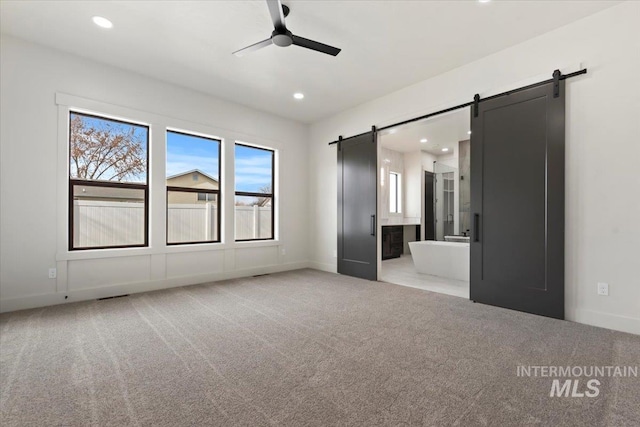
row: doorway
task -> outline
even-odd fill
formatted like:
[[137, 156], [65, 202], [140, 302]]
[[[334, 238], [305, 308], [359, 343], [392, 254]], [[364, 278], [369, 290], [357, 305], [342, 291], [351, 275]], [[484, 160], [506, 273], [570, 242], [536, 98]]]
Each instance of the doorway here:
[[[373, 158], [377, 158], [378, 181], [371, 172], [366, 183], [377, 185], [377, 214], [371, 214], [371, 235], [376, 237], [379, 248], [382, 234], [394, 236], [391, 241], [399, 255], [386, 258], [386, 269], [380, 255], [384, 252], [376, 248], [371, 253], [378, 252], [376, 275], [384, 281], [467, 297], [474, 301], [551, 317], [564, 319], [564, 187], [565, 79], [587, 73], [585, 69], [566, 75], [555, 69], [552, 79], [484, 98], [476, 94], [473, 101], [420, 117], [372, 131], [374, 146], [380, 134], [382, 142]], [[443, 132], [456, 126], [447, 127], [445, 121], [466, 116], [467, 135], [474, 135], [474, 143], [459, 139], [453, 143], [453, 159], [449, 157], [452, 142], [441, 138]], [[425, 211], [431, 206], [425, 201], [425, 184], [433, 175], [434, 220], [428, 220]], [[345, 200], [342, 187], [345, 169], [339, 172], [339, 222]], [[466, 284], [466, 289], [452, 291], [449, 283], [439, 287], [443, 279]], [[423, 148], [415, 143], [427, 144], [430, 139], [423, 134], [431, 131], [438, 137]], [[427, 240], [426, 224], [434, 227], [434, 240]], [[345, 228], [339, 225], [339, 244], [345, 244]], [[407, 252], [411, 255], [413, 269], [407, 267]], [[469, 107], [474, 110], [469, 127]], [[356, 196], [357, 186], [349, 190]], [[338, 271], [341, 262], [350, 260], [339, 258]], [[433, 157], [439, 153], [446, 158]], [[433, 159], [429, 170], [427, 161]]]
[[379, 132], [379, 156], [378, 211], [380, 220], [379, 231], [382, 237], [382, 252], [380, 258], [380, 280], [391, 283], [418, 288], [465, 298], [469, 298], [469, 236], [464, 224], [463, 206], [469, 207], [469, 192], [461, 193], [461, 168], [467, 168], [459, 162], [469, 160], [468, 150], [470, 135], [470, 108], [463, 108], [458, 110]]

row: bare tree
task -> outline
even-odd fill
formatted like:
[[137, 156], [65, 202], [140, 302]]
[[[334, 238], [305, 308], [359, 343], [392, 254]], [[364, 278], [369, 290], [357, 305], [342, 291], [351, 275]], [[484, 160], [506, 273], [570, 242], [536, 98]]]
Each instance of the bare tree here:
[[[256, 204], [261, 207], [267, 206], [271, 199], [270, 197], [258, 197], [255, 204]], [[262, 193], [268, 194], [272, 194], [272, 188], [270, 184], [269, 184], [260, 188], [259, 192]]]
[[70, 147], [71, 177], [80, 179], [112, 181], [122, 181], [136, 177], [146, 172], [146, 155], [142, 138], [137, 134], [135, 126], [121, 126], [107, 122], [103, 124], [94, 124], [84, 120], [82, 116], [73, 115], [70, 124]]

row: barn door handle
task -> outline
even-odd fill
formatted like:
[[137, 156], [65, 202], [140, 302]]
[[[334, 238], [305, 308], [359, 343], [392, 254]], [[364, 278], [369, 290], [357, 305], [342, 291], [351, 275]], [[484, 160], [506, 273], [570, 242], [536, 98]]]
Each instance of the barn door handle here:
[[479, 242], [479, 222], [480, 216], [477, 212], [475, 215], [474, 213], [474, 234], [473, 241], [475, 242]]
[[376, 235], [376, 217], [374, 213], [372, 216], [371, 214], [371, 235], [374, 236]]

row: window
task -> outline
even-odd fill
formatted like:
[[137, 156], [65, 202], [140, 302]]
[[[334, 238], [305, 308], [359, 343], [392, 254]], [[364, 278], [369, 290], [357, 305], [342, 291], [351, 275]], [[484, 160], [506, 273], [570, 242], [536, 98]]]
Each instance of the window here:
[[167, 241], [168, 245], [220, 242], [220, 223], [221, 216], [220, 193], [220, 164], [221, 142], [216, 139], [174, 131], [167, 131]]
[[218, 195], [211, 193], [198, 193], [197, 196], [197, 200], [200, 201], [212, 202], [216, 200], [216, 196]]
[[389, 177], [389, 184], [390, 198], [389, 196], [390, 205], [389, 209], [390, 213], [401, 213], [401, 174], [394, 172], [390, 172]]
[[69, 250], [148, 246], [148, 146], [149, 130], [147, 126], [71, 111], [69, 119]]
[[235, 240], [238, 241], [274, 239], [274, 176], [275, 154], [273, 150], [248, 146], [241, 144], [235, 144]]

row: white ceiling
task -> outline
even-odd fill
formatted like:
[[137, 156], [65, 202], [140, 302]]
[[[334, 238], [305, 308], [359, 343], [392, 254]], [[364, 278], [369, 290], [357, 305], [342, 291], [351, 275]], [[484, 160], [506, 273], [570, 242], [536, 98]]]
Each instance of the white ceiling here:
[[[285, 22], [294, 34], [343, 48], [336, 58], [294, 46], [283, 48], [271, 46], [244, 57], [234, 57], [231, 52], [271, 36], [272, 27], [266, 3], [262, 1], [22, 1], [1, 0], [0, 7], [2, 32], [191, 88], [252, 107], [304, 122], [312, 122], [488, 55], [589, 15], [615, 4], [620, 1], [493, 1], [485, 4], [474, 1], [317, 1], [285, 0], [292, 10]], [[93, 15], [105, 16], [115, 24], [112, 30], [99, 29], [90, 21]], [[302, 91], [307, 97], [301, 101], [293, 100], [292, 93]]]
[[[461, 141], [469, 139], [470, 121], [470, 110], [468, 107], [455, 111], [383, 131], [379, 139], [382, 146], [389, 149], [404, 153], [408, 152], [425, 151], [437, 156], [444, 154], [442, 148], [449, 148], [448, 153], [453, 153], [454, 147]], [[427, 139], [427, 143], [421, 143], [420, 139]]]

